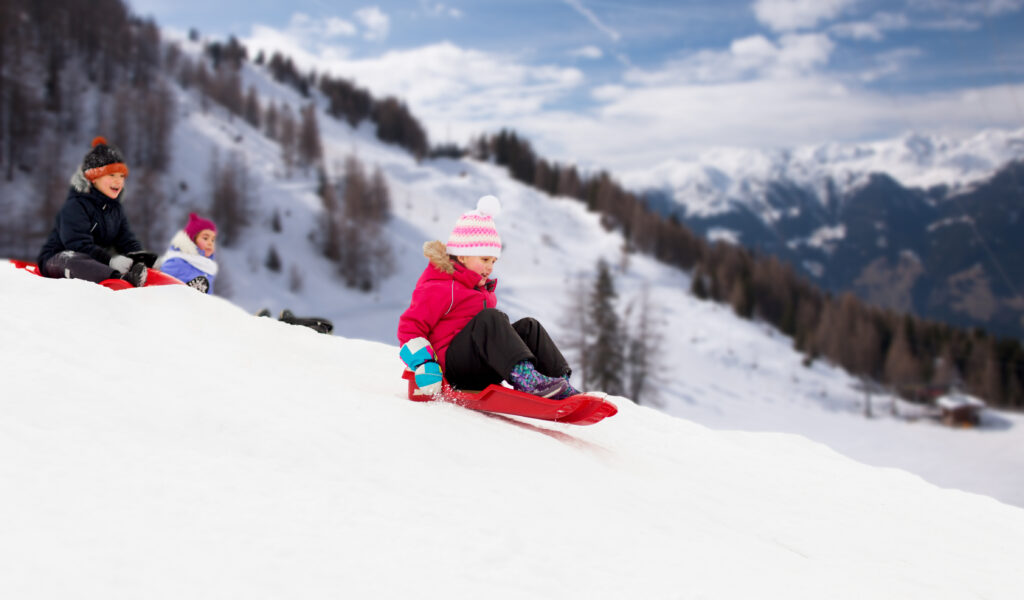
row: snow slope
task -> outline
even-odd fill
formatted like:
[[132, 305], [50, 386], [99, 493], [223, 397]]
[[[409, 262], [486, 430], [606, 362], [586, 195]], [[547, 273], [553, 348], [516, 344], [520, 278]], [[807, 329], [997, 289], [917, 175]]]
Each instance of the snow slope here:
[[500, 598], [741, 598], [1017, 598], [1024, 583], [1024, 510], [978, 495], [939, 488], [903, 471], [865, 466], [798, 435], [718, 431], [619, 399], [620, 414], [590, 428], [487, 416], [444, 404], [407, 402], [393, 345], [331, 336], [257, 317], [223, 300], [175, 286], [115, 292], [78, 280], [45, 280], [0, 264], [0, 353], [4, 391], [0, 409], [0, 514], [16, 517], [0, 519], [0, 589], [10, 598], [335, 598], [339, 597]]

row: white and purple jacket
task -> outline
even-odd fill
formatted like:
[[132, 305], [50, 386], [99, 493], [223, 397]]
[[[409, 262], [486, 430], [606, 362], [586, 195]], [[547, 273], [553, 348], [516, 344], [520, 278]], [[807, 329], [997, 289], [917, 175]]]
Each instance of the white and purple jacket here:
[[205, 256], [202, 251], [188, 236], [182, 229], [175, 234], [166, 253], [161, 257], [158, 263], [158, 270], [173, 276], [186, 284], [198, 277], [205, 277], [209, 284], [206, 293], [213, 294], [214, 281], [218, 268], [213, 255]]

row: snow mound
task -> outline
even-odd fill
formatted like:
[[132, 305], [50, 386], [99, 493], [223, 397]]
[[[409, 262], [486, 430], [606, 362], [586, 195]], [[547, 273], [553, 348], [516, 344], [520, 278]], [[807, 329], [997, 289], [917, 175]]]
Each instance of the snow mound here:
[[620, 400], [620, 414], [590, 428], [489, 416], [444, 404], [407, 402], [395, 346], [325, 335], [250, 314], [225, 301], [178, 286], [114, 292], [82, 281], [45, 280], [0, 264], [0, 351], [4, 392], [0, 407], [0, 514], [18, 517], [0, 520], [0, 587], [11, 598], [309, 598], [368, 597], [521, 598], [726, 597], [863, 598], [867, 597], [1016, 598], [1024, 583], [1024, 511], [985, 497], [939, 488], [902, 471], [864, 466], [797, 435], [716, 431]]

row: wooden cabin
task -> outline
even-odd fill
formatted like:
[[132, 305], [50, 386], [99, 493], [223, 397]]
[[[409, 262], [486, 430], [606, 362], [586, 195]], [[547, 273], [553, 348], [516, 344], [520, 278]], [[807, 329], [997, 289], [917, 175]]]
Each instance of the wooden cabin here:
[[976, 426], [980, 424], [980, 413], [985, 408], [985, 404], [981, 399], [961, 393], [954, 392], [940, 397], [934, 402], [940, 411], [941, 422], [951, 426]]

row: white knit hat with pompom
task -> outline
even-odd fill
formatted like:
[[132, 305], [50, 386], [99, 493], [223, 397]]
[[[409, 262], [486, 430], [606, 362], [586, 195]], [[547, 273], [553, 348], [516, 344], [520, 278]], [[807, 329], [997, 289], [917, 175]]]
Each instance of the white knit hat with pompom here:
[[495, 227], [493, 218], [502, 212], [499, 199], [491, 194], [479, 198], [476, 209], [465, 213], [458, 219], [447, 242], [447, 251], [450, 255], [459, 256], [487, 256], [500, 257], [502, 245], [500, 237]]

